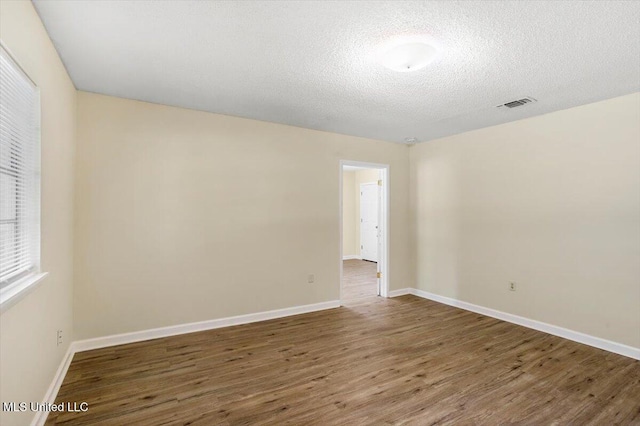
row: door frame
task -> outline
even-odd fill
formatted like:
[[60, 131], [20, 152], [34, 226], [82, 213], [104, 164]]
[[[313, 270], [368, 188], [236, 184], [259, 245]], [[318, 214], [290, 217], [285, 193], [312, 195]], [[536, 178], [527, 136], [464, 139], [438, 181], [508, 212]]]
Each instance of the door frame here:
[[380, 224], [383, 228], [380, 236], [382, 248], [378, 254], [378, 272], [382, 273], [378, 283], [380, 296], [385, 298], [389, 297], [389, 246], [390, 222], [389, 218], [390, 180], [390, 166], [386, 164], [347, 160], [340, 159], [339, 164], [339, 254], [339, 270], [340, 276], [339, 283], [340, 305], [343, 306], [343, 201], [343, 172], [344, 166], [349, 166], [360, 167], [368, 169], [378, 169], [380, 172], [380, 179], [382, 180], [381, 193], [381, 211]]

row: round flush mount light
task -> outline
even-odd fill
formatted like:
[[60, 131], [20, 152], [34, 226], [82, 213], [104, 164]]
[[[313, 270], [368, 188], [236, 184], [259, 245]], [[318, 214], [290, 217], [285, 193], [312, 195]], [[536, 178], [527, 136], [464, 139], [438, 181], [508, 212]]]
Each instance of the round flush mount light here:
[[397, 43], [389, 47], [382, 49], [378, 56], [378, 61], [386, 67], [394, 71], [401, 72], [412, 72], [423, 68], [433, 62], [437, 55], [438, 51], [436, 47], [429, 43], [421, 41], [409, 41], [407, 42]]

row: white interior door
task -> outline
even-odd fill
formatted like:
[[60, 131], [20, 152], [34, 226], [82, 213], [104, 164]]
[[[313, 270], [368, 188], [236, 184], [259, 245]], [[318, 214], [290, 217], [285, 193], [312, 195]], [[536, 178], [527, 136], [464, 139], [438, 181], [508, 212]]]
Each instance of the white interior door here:
[[378, 250], [379, 246], [378, 242], [379, 230], [379, 188], [377, 183], [360, 184], [360, 231], [361, 259], [378, 262]]

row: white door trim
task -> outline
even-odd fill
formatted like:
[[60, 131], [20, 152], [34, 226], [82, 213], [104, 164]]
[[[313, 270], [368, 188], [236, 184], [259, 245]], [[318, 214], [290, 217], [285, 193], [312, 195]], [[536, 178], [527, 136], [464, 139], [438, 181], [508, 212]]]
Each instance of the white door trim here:
[[343, 299], [342, 288], [343, 266], [343, 179], [343, 166], [352, 166], [373, 169], [377, 169], [381, 171], [382, 186], [382, 204], [380, 223], [383, 228], [381, 235], [382, 249], [379, 254], [378, 265], [378, 269], [381, 274], [379, 284], [381, 297], [389, 297], [389, 232], [390, 228], [389, 224], [390, 190], [390, 166], [387, 164], [374, 163], [346, 160], [339, 160], [339, 236], [339, 271], [340, 275], [339, 284], [341, 306]]

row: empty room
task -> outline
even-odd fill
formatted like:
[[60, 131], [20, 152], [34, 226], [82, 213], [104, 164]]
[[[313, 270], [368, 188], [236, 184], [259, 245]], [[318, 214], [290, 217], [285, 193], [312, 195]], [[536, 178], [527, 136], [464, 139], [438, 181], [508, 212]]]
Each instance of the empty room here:
[[0, 0], [0, 425], [640, 425], [640, 1], [390, 1]]

